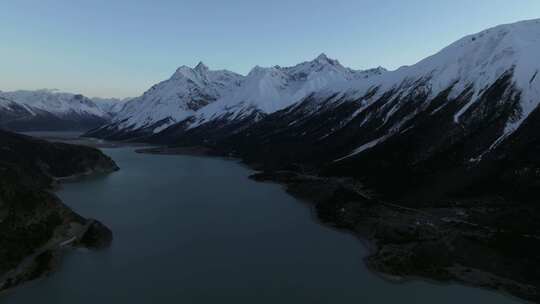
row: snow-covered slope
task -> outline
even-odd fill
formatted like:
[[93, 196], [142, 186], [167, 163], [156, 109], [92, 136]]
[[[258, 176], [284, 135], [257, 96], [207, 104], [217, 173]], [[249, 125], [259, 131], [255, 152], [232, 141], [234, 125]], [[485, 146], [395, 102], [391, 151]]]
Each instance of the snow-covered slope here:
[[[286, 159], [297, 162], [309, 159], [337, 163], [350, 161], [378, 151], [383, 155], [389, 151], [405, 150], [404, 143], [411, 142], [411, 151], [396, 162], [420, 163], [432, 157], [438, 156], [468, 163], [477, 163], [494, 151], [517, 131], [537, 108], [540, 100], [540, 20], [531, 20], [492, 28], [463, 38], [431, 56], [411, 66], [402, 67], [394, 71], [374, 70], [366, 72], [351, 71], [340, 66], [337, 62], [322, 56], [313, 61], [290, 68], [256, 68], [250, 73], [237, 91], [199, 110], [193, 118], [161, 132], [152, 138], [163, 142], [218, 146], [226, 140], [239, 146], [244, 143], [266, 149], [252, 151], [255, 158], [265, 155], [278, 161]], [[245, 117], [257, 123], [238, 123]], [[455, 148], [455, 155], [443, 154]], [[240, 136], [240, 141], [228, 140]]]
[[32, 91], [20, 90], [22, 91], [0, 92], [0, 125], [6, 128], [17, 130], [85, 130], [94, 128], [108, 122], [112, 115], [85, 96], [78, 94], [59, 92], [52, 90], [40, 90]]
[[272, 113], [287, 107], [314, 92], [333, 85], [347, 82], [357, 79], [364, 80], [383, 73], [387, 71], [382, 68], [364, 71], [357, 71], [344, 67], [336, 60], [328, 58], [324, 53], [312, 61], [302, 63], [292, 67], [281, 67], [277, 66], [268, 68], [256, 67], [249, 73], [239, 88], [231, 94], [200, 110], [195, 115], [194, 123], [189, 127], [195, 127], [211, 120], [226, 117], [233, 120], [250, 116], [255, 112], [266, 114]]
[[292, 67], [255, 67], [246, 77], [225, 70], [213, 71], [201, 63], [193, 69], [182, 65], [171, 78], [154, 86], [140, 97], [131, 100], [120, 111], [112, 123], [88, 135], [95, 136], [111, 136], [121, 138], [136, 137], [158, 133], [172, 125], [182, 122], [184, 127], [191, 128], [213, 120], [236, 120], [248, 117], [258, 118], [260, 114], [268, 114], [284, 108], [303, 98], [309, 94], [336, 83], [369, 78], [387, 72], [382, 68], [364, 71], [357, 71], [344, 67], [336, 60], [329, 59], [326, 55], [322, 54], [314, 60], [302, 63]]
[[21, 108], [26, 109], [27, 112], [30, 113], [30, 109], [29, 111], [24, 105], [21, 105], [7, 98], [3, 97], [0, 96], [0, 110], [5, 111], [12, 111], [18, 108]]
[[[235, 155], [250, 163], [272, 170], [296, 168], [300, 166], [304, 170], [359, 178], [375, 188], [388, 190], [392, 195], [420, 191], [424, 196], [455, 194], [462, 191], [493, 194], [500, 184], [503, 191], [524, 192], [529, 186], [538, 189], [540, 127], [540, 20], [532, 20], [497, 27], [463, 38], [417, 64], [365, 78], [331, 84], [279, 111], [263, 116], [258, 122], [230, 129], [226, 124], [209, 121], [186, 130], [169, 128], [151, 139], [169, 144], [189, 146], [205, 146], [224, 155]], [[283, 85], [283, 74], [281, 69], [275, 71], [274, 88]]]
[[156, 132], [176, 122], [181, 121], [192, 115], [199, 109], [233, 91], [239, 86], [243, 78], [242, 76], [226, 70], [214, 71], [210, 70], [203, 63], [199, 63], [195, 68], [184, 66], [178, 68], [171, 78], [155, 85], [139, 97], [129, 101], [118, 114], [113, 123], [117, 129], [134, 130], [151, 127]]
[[[442, 111], [451, 111], [453, 127], [467, 129], [468, 125], [479, 124], [490, 113], [496, 115], [497, 124], [492, 125], [492, 129], [479, 149], [490, 150], [519, 128], [540, 102], [540, 59], [540, 20], [531, 20], [496, 27], [462, 38], [439, 52], [411, 66], [405, 66], [391, 72], [380, 68], [364, 71], [356, 71], [343, 67], [338, 61], [330, 59], [323, 54], [313, 60], [291, 67], [255, 67], [247, 76], [225, 77], [228, 81], [216, 86], [207, 68], [201, 65], [194, 69], [181, 67], [171, 79], [157, 85], [140, 97], [128, 103], [113, 124], [105, 128], [100, 136], [106, 136], [109, 131], [122, 132], [147, 129], [143, 132], [136, 132], [138, 136], [159, 133], [173, 125], [175, 137], [181, 135], [183, 131], [208, 126], [223, 127], [229, 122], [247, 127], [237, 122], [246, 119], [255, 122], [270, 114], [289, 107], [303, 105], [302, 112], [304, 119], [321, 111], [329, 110], [345, 102], [352, 103], [354, 111], [334, 125], [328, 125], [325, 136], [329, 136], [350, 124], [371, 125], [376, 127], [369, 130], [368, 135], [356, 137], [359, 145], [341, 157], [356, 155], [383, 143], [394, 135], [412, 127], [411, 123], [429, 108], [431, 116]], [[310, 107], [303, 102], [309, 98]], [[324, 102], [324, 107], [317, 104]]]
[[[540, 70], [540, 20], [531, 20], [499, 26], [462, 38], [436, 54], [427, 58], [412, 66], [406, 66], [380, 76], [347, 83], [327, 90], [323, 95], [346, 92], [349, 99], [360, 98], [370, 90], [376, 89], [378, 93], [363, 101], [363, 108], [367, 109], [370, 103], [374, 102], [386, 93], [393, 91], [394, 97], [412, 92], [411, 90], [420, 90], [428, 94], [427, 104], [442, 92], [450, 89], [447, 100], [453, 100], [469, 89], [472, 97], [454, 113], [454, 122], [459, 124], [461, 116], [470, 110], [472, 105], [480, 99], [487, 89], [507, 74], [512, 76], [511, 80], [512, 88], [516, 90], [507, 94], [519, 94], [520, 103], [516, 115], [509, 117], [505, 128], [504, 137], [516, 130], [540, 102], [540, 77], [536, 77]], [[395, 107], [389, 116], [396, 112], [404, 103]]]
[[8, 92], [0, 92], [0, 96], [11, 100], [20, 104], [25, 105], [32, 109], [37, 109], [51, 113], [60, 116], [75, 114], [82, 115], [89, 115], [99, 117], [105, 117], [108, 115], [91, 100], [83, 95], [70, 93], [58, 92], [54, 90], [36, 90], [34, 91], [24, 90]]

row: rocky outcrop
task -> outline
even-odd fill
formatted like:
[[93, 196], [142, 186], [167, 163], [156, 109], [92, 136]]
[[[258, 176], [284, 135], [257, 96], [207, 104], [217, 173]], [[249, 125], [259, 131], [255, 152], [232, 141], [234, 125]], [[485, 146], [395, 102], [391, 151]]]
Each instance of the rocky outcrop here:
[[[105, 227], [96, 221], [83, 218], [64, 205], [57, 196], [50, 192], [57, 184], [59, 179], [82, 174], [105, 173], [118, 170], [116, 163], [96, 149], [59, 143], [51, 143], [26, 136], [0, 131], [0, 290], [14, 287], [23, 282], [45, 275], [54, 269], [55, 262], [62, 248], [72, 246], [89, 246], [93, 248], [102, 248], [111, 242], [112, 235]], [[79, 242], [86, 239], [91, 241]]]
[[83, 234], [78, 243], [78, 245], [86, 248], [93, 249], [97, 250], [107, 248], [111, 245], [113, 238], [113, 234], [111, 230], [100, 222], [98, 221], [93, 221], [89, 226], [85, 233]]

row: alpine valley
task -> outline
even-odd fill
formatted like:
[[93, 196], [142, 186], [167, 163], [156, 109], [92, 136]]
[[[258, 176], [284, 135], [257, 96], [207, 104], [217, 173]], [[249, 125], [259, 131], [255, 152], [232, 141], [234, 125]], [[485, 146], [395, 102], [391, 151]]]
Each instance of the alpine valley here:
[[[42, 130], [45, 125], [64, 130], [74, 129], [88, 131], [82, 136], [122, 142], [142, 142], [160, 146], [138, 152], [164, 154], [199, 153], [238, 158], [259, 171], [252, 179], [282, 183], [292, 195], [310, 201], [322, 223], [351, 232], [369, 243], [370, 254], [365, 260], [370, 269], [396, 281], [423, 278], [497, 290], [529, 301], [540, 302], [540, 207], [537, 201], [540, 189], [540, 28], [540, 19], [498, 26], [463, 38], [416, 64], [389, 71], [381, 67], [365, 70], [353, 70], [322, 54], [313, 60], [290, 67], [255, 67], [246, 76], [225, 70], [212, 70], [202, 63], [193, 68], [182, 66], [168, 79], [153, 86], [141, 96], [128, 100], [89, 99], [81, 95], [43, 91], [0, 92], [0, 126], [12, 130]], [[109, 169], [116, 166], [94, 155], [91, 160], [103, 160]], [[17, 138], [21, 144], [31, 139]], [[46, 172], [49, 179], [57, 175]]]
[[238, 157], [262, 172], [253, 178], [285, 183], [291, 193], [313, 202], [320, 219], [327, 224], [351, 231], [374, 244], [367, 262], [371, 269], [400, 278], [421, 277], [496, 289], [539, 302], [540, 272], [540, 209], [536, 199], [540, 193], [540, 132], [540, 109], [540, 20], [531, 20], [492, 28], [463, 38], [416, 64], [390, 71], [380, 68], [362, 71], [351, 70], [323, 54], [314, 60], [291, 67], [255, 67], [246, 77], [227, 71], [211, 71], [202, 62], [196, 68], [180, 67], [171, 78], [154, 86], [141, 96], [128, 102], [111, 123], [90, 131], [85, 136], [114, 140], [149, 142], [166, 146], [145, 152], [162, 153], [200, 152]]

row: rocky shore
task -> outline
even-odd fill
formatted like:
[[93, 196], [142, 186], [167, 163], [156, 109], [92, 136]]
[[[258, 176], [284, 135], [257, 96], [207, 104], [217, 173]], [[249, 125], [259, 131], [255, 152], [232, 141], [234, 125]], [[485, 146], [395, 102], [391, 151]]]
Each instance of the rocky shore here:
[[97, 149], [60, 143], [53, 143], [26, 136], [0, 131], [0, 291], [5, 291], [27, 281], [42, 277], [54, 271], [59, 259], [66, 248], [81, 247], [93, 249], [106, 248], [112, 242], [112, 232], [98, 221], [84, 218], [65, 206], [52, 191], [62, 181], [78, 176], [109, 173], [119, 169], [112, 160]]
[[[412, 208], [388, 202], [378, 198], [360, 183], [350, 178], [320, 177], [289, 171], [255, 173], [251, 178], [263, 182], [276, 182], [286, 186], [287, 192], [300, 199], [312, 203], [319, 219], [323, 224], [348, 231], [367, 242], [370, 253], [364, 260], [371, 270], [394, 282], [403, 282], [413, 279], [424, 279], [447, 283], [455, 282], [469, 286], [494, 290], [530, 301], [540, 302], [538, 279], [540, 275], [535, 252], [540, 243], [540, 236], [530, 235], [505, 229], [499, 224], [502, 218], [516, 216], [528, 210], [513, 210], [505, 203], [493, 198], [477, 201], [450, 201]], [[528, 252], [520, 251], [520, 247]]]

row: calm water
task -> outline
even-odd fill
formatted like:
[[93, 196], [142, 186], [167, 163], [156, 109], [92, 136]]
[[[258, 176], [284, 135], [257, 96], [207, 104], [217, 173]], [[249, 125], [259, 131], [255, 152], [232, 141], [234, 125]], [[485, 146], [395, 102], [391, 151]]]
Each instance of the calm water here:
[[316, 223], [307, 207], [285, 193], [279, 185], [257, 183], [246, 178], [251, 172], [236, 162], [217, 159], [185, 156], [160, 156], [135, 154], [132, 148], [103, 150], [117, 161], [122, 170], [111, 175], [66, 185], [59, 193], [64, 202], [83, 215], [99, 219], [114, 231], [115, 239], [112, 248], [98, 253], [79, 250], [67, 254], [59, 271], [50, 278], [29, 284], [0, 298], [1, 303], [56, 303], [236, 303], [452, 303], [515, 303], [512, 299], [487, 291], [457, 286], [441, 286], [418, 282], [401, 285], [389, 284], [366, 270], [361, 261], [366, 249], [352, 236], [323, 227]]

